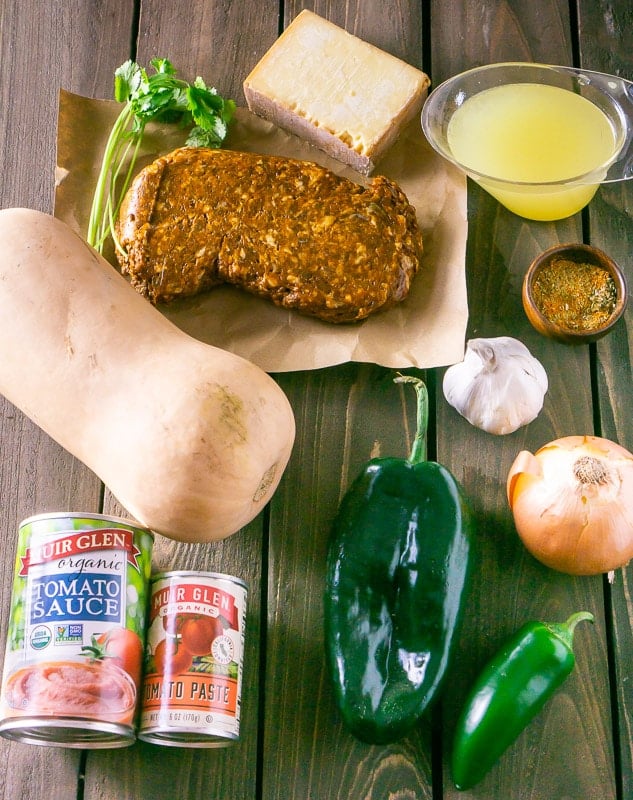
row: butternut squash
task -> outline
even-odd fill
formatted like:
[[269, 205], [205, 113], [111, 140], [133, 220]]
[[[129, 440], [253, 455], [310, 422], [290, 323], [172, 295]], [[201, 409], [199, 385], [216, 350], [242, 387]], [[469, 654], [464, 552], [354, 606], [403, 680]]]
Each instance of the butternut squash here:
[[35, 210], [15, 208], [0, 211], [0, 392], [62, 446], [90, 468], [137, 521], [161, 534], [182, 541], [213, 541], [231, 535], [255, 517], [273, 495], [290, 456], [295, 434], [294, 416], [286, 396], [270, 376], [247, 360], [199, 341], [182, 332], [139, 295], [115, 269], [60, 220]]

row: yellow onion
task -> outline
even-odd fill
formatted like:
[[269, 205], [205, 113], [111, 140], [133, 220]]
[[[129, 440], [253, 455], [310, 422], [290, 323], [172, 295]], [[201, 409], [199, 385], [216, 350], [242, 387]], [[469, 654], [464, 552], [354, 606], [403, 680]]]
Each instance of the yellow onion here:
[[608, 572], [627, 564], [633, 556], [633, 454], [608, 439], [592, 436], [568, 436], [553, 441], [540, 448], [535, 454], [523, 450], [518, 454], [508, 474], [507, 495], [517, 531], [527, 550], [546, 566], [568, 574], [587, 575]]

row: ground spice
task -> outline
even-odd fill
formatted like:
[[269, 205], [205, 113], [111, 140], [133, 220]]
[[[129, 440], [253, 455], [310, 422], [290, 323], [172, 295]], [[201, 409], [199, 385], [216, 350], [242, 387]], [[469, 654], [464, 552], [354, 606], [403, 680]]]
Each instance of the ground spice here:
[[588, 263], [579, 263], [565, 258], [553, 258], [549, 263], [539, 270], [533, 285], [533, 294], [535, 302], [541, 313], [551, 321], [570, 331], [589, 331], [600, 327], [607, 322], [614, 310], [617, 298], [617, 291], [615, 283], [608, 270], [600, 266]]

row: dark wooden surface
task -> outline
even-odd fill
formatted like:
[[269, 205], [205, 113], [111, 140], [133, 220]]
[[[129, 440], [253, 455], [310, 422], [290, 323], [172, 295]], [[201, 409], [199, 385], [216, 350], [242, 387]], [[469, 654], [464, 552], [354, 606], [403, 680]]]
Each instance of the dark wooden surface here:
[[[633, 449], [630, 311], [615, 332], [594, 347], [571, 348], [541, 339], [529, 326], [520, 307], [521, 278], [534, 254], [557, 241], [588, 240], [617, 258], [633, 284], [633, 186], [603, 187], [586, 213], [556, 224], [523, 222], [469, 183], [469, 235], [466, 266], [469, 291], [469, 336], [513, 335], [525, 342], [546, 368], [551, 383], [543, 412], [534, 423], [507, 437], [492, 437], [471, 427], [446, 404], [441, 393], [442, 369], [426, 374], [434, 402], [432, 453], [465, 485], [480, 520], [479, 559], [457, 656], [442, 701], [409, 738], [390, 747], [368, 747], [354, 740], [340, 725], [323, 667], [321, 602], [327, 534], [341, 495], [364, 461], [376, 454], [404, 455], [414, 418], [413, 399], [394, 388], [389, 370], [354, 363], [330, 369], [276, 376], [294, 405], [298, 435], [291, 462], [269, 510], [245, 529], [219, 545], [195, 546], [159, 540], [155, 555], [156, 567], [216, 569], [243, 577], [250, 585], [241, 743], [225, 750], [185, 750], [138, 744], [126, 750], [84, 752], [11, 743], [1, 739], [0, 795], [8, 800], [122, 800], [215, 800], [335, 800], [455, 800], [446, 757], [457, 710], [476, 671], [507, 635], [528, 618], [561, 619], [581, 607], [594, 612], [597, 624], [577, 630], [577, 669], [566, 685], [479, 786], [461, 796], [483, 800], [630, 800], [633, 796], [633, 567], [617, 571], [612, 585], [601, 577], [576, 579], [547, 570], [528, 556], [517, 539], [505, 499], [505, 475], [516, 453], [563, 435], [597, 432]], [[284, 27], [306, 6], [367, 40], [427, 71], [435, 84], [465, 68], [494, 61], [527, 60], [580, 65], [633, 78], [633, 11], [629, 0], [539, 0], [435, 0], [428, 2], [365, 0], [304, 3], [264, 0], [212, 1], [143, 0], [137, 9], [130, 0], [0, 0], [0, 205], [53, 210], [57, 94], [60, 87], [94, 97], [110, 97], [114, 69], [132, 54], [145, 64], [154, 56], [168, 56], [188, 78], [200, 73], [222, 93], [243, 102], [241, 82]], [[91, 473], [0, 397], [0, 574], [2, 598], [1, 646], [5, 639], [17, 523], [31, 514], [62, 509], [124, 513]]]

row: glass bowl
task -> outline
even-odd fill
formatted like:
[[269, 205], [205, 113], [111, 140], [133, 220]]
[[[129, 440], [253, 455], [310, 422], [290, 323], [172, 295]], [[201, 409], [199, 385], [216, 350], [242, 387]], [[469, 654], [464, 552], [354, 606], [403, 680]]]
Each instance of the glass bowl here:
[[459, 168], [512, 211], [525, 218], [537, 220], [555, 220], [570, 216], [587, 205], [601, 183], [633, 178], [633, 83], [617, 77], [569, 67], [517, 62], [486, 65], [461, 73], [441, 84], [431, 92], [422, 110], [421, 122], [425, 136], [436, 151]]

